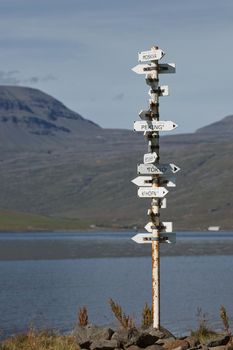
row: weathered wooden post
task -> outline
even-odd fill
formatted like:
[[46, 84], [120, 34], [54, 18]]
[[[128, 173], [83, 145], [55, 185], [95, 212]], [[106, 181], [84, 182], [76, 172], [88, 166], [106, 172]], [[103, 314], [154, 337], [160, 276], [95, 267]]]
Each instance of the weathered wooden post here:
[[137, 65], [132, 70], [139, 74], [145, 74], [146, 84], [150, 86], [149, 94], [150, 96], [149, 105], [149, 109], [145, 111], [142, 110], [139, 115], [142, 120], [134, 122], [134, 130], [143, 132], [148, 142], [148, 153], [144, 154], [143, 164], [139, 164], [137, 168], [138, 174], [142, 175], [131, 181], [139, 187], [138, 192], [138, 196], [144, 198], [152, 198], [151, 206], [148, 210], [149, 221], [145, 228], [149, 233], [140, 233], [131, 238], [138, 243], [148, 243], [152, 244], [152, 301], [153, 327], [159, 329], [160, 327], [160, 243], [166, 242], [169, 243], [175, 242], [175, 235], [172, 231], [172, 222], [161, 222], [160, 215], [160, 208], [166, 208], [166, 199], [164, 198], [168, 191], [166, 187], [175, 187], [174, 180], [169, 178], [169, 175], [176, 173], [181, 169], [174, 164], [160, 164], [159, 139], [159, 131], [170, 131], [176, 128], [178, 125], [171, 121], [160, 121], [159, 110], [159, 97], [169, 95], [168, 86], [159, 86], [159, 74], [168, 73], [175, 73], [175, 63], [164, 64], [160, 64], [159, 60], [164, 56], [164, 52], [156, 46], [147, 51], [143, 51], [138, 54], [138, 58], [139, 62], [150, 62]]

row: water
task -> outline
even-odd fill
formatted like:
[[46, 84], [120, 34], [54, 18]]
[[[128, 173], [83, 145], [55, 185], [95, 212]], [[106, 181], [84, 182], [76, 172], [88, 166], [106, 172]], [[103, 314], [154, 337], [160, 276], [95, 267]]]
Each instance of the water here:
[[[142, 246], [130, 241], [132, 233], [122, 233], [14, 233], [0, 234], [0, 258], [0, 315], [0, 331], [4, 336], [25, 330], [31, 324], [38, 328], [50, 328], [68, 331], [74, 328], [79, 307], [87, 305], [90, 322], [101, 324], [116, 324], [108, 303], [110, 297], [120, 303], [124, 311], [132, 315], [139, 324], [141, 313], [145, 302], [151, 303], [151, 265], [150, 250], [145, 250], [145, 256], [125, 256], [124, 246], [133, 247], [137, 246], [140, 250]], [[233, 233], [200, 233], [178, 234], [178, 248], [181, 247], [179, 255], [172, 256], [172, 249], [161, 258], [161, 324], [178, 335], [185, 333], [197, 326], [197, 308], [202, 308], [203, 312], [207, 313], [214, 327], [221, 327], [219, 316], [219, 308], [223, 304], [226, 308], [230, 316], [233, 315], [233, 306], [232, 302], [233, 288], [232, 278], [233, 264], [232, 255], [208, 255], [208, 247], [221, 244], [230, 247], [233, 242]], [[185, 255], [188, 251], [182, 252], [183, 244], [190, 244], [192, 248], [203, 244], [207, 247], [205, 255]], [[85, 257], [85, 251], [89, 252], [89, 258], [78, 258], [77, 254], [81, 252]], [[33, 260], [27, 260], [26, 251], [29, 257], [35, 255]], [[96, 248], [102, 258], [96, 257]], [[22, 259], [15, 260], [15, 256], [22, 256]], [[115, 252], [118, 256], [108, 257]], [[54, 246], [56, 254], [52, 255]]]

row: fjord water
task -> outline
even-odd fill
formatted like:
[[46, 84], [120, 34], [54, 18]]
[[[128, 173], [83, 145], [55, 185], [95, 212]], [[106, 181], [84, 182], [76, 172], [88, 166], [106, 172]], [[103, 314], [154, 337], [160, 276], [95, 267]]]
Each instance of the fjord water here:
[[[18, 332], [26, 330], [30, 325], [40, 329], [51, 328], [63, 331], [71, 331], [76, 325], [78, 307], [87, 306], [90, 322], [103, 325], [116, 324], [107, 301], [112, 298], [121, 304], [125, 312], [132, 315], [137, 323], [140, 323], [141, 313], [145, 302], [151, 303], [151, 268], [150, 245], [138, 245], [129, 239], [135, 234], [131, 232], [95, 233], [0, 233], [0, 332], [3, 337]], [[226, 250], [226, 255], [222, 254], [225, 246], [229, 248], [233, 245], [233, 233], [189, 233], [178, 233], [176, 255], [172, 255], [174, 246], [170, 245], [161, 257], [161, 323], [171, 331], [178, 335], [185, 333], [197, 326], [197, 309], [201, 308], [214, 327], [221, 328], [219, 309], [221, 305], [225, 306], [230, 316], [233, 316], [233, 305], [232, 301], [233, 289], [232, 275], [233, 267], [233, 259], [230, 250]], [[223, 247], [220, 252], [219, 247]]]

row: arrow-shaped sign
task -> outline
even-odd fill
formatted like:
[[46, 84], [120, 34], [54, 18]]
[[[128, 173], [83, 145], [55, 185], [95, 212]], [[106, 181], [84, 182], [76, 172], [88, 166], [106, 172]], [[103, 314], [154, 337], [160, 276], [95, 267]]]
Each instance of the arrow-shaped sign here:
[[[132, 68], [132, 72], [133, 71], [138, 74], [148, 74], [152, 73], [152, 75], [154, 70], [155, 72], [156, 66], [154, 63], [148, 63], [146, 64], [139, 64]], [[159, 69], [159, 74], [174, 73], [176, 72], [176, 67], [175, 63], [166, 63], [164, 64], [160, 64], [158, 65]]]
[[147, 233], [138, 233], [138, 234], [132, 237], [131, 239], [137, 243], [141, 244], [146, 243], [152, 243], [152, 241], [158, 241], [161, 243], [175, 243], [176, 241], [176, 234], [174, 233], [162, 233], [161, 232], [160, 237], [155, 237], [151, 234]]
[[157, 153], [155, 152], [150, 153], [144, 154], [144, 156], [143, 160], [144, 164], [148, 164], [156, 162], [155, 161], [158, 157]]
[[[153, 181], [153, 177], [151, 176], [139, 176], [130, 181], [140, 187], [152, 187]], [[160, 185], [164, 185], [168, 187], [176, 187], [175, 180], [174, 178], [170, 179], [160, 178], [159, 181]]]
[[162, 187], [157, 187], [151, 188], [153, 187], [139, 187], [138, 192], [138, 196], [142, 198], [163, 198], [168, 192], [168, 190], [166, 188]]
[[169, 94], [169, 87], [166, 85], [158, 87], [158, 89], [150, 89], [148, 93], [149, 95], [149, 96], [153, 97], [156, 96], [157, 98], [157, 95], [162, 96], [168, 96]]
[[134, 124], [134, 130], [137, 131], [141, 131], [143, 132], [148, 131], [146, 132], [155, 131], [170, 131], [176, 128], [178, 125], [176, 124], [172, 121], [135, 121]]
[[157, 49], [153, 48], [151, 50], [147, 51], [143, 51], [139, 53], [138, 54], [138, 61], [141, 62], [157, 60], [160, 60], [165, 54], [161, 49]]
[[151, 186], [152, 188], [152, 181], [153, 177], [151, 176], [139, 176], [137, 177], [131, 181], [131, 182], [140, 187], [142, 186], [149, 187]]
[[[172, 232], [172, 228], [173, 228], [172, 222], [162, 222], [162, 225], [160, 229], [163, 232]], [[154, 223], [152, 222], [148, 222], [146, 226], [144, 227], [148, 232], [152, 232], [154, 227]]]
[[155, 174], [164, 174], [164, 175], [178, 172], [180, 169], [179, 167], [174, 164], [160, 164], [156, 165], [152, 164], [138, 164], [137, 169], [138, 174], [144, 175]]

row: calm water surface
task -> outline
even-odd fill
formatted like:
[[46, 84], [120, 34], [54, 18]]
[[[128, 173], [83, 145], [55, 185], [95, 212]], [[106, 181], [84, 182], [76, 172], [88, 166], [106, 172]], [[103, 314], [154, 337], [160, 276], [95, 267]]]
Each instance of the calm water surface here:
[[[69, 331], [75, 327], [78, 308], [84, 305], [88, 308], [90, 322], [101, 324], [114, 324], [114, 318], [111, 313], [108, 303], [110, 297], [121, 304], [125, 312], [134, 316], [136, 322], [140, 322], [141, 313], [145, 302], [151, 303], [151, 260], [150, 256], [139, 257], [127, 256], [122, 257], [120, 253], [128, 243], [133, 234], [128, 232], [120, 233], [44, 233], [30, 234], [26, 233], [0, 234], [0, 244], [5, 250], [4, 258], [0, 262], [0, 332], [4, 336], [24, 330], [31, 324], [39, 328], [54, 328], [63, 331]], [[231, 317], [233, 313], [233, 305], [232, 301], [233, 289], [233, 259], [231, 254], [225, 255], [161, 256], [161, 319], [163, 325], [179, 335], [188, 331], [197, 325], [197, 308], [201, 308], [208, 316], [214, 326], [221, 327], [221, 323], [219, 319], [219, 308], [223, 304]], [[233, 233], [204, 233], [180, 233], [176, 241], [210, 245], [219, 243], [229, 245], [233, 242]], [[82, 258], [73, 257], [74, 246], [80, 246], [83, 254], [88, 245], [100, 247], [102, 242], [106, 251], [116, 246], [118, 257]], [[52, 251], [48, 259], [43, 259], [43, 251], [50, 250], [56, 245], [60, 246], [58, 256], [62, 255], [62, 246], [66, 251], [65, 258], [51, 259]], [[25, 250], [31, 256], [32, 250], [39, 247], [36, 259], [32, 260], [25, 259]], [[24, 249], [24, 260], [19, 260], [12, 259], [13, 253], [17, 256], [17, 250]], [[66, 254], [70, 246], [70, 257]]]

